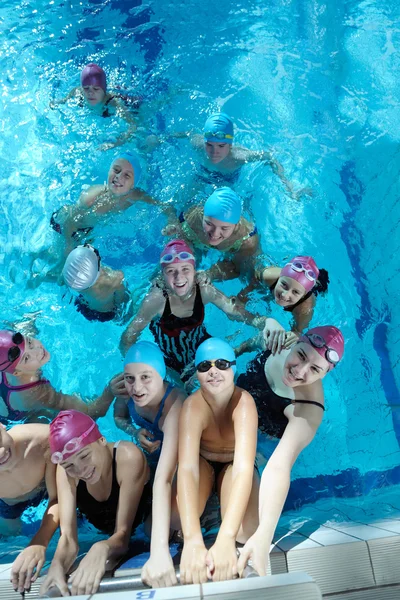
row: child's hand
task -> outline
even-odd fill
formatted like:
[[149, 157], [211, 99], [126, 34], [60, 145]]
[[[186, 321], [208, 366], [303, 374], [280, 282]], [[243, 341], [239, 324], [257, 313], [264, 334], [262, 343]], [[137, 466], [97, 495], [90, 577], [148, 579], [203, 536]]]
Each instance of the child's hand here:
[[161, 444], [161, 440], [151, 441], [154, 437], [154, 435], [146, 429], [142, 428], [137, 433], [136, 438], [141, 448], [151, 454], [157, 450]]

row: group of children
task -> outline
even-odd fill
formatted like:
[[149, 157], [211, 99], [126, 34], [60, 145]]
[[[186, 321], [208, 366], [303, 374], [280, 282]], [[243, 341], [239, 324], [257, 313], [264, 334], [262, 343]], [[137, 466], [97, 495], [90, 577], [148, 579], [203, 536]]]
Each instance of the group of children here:
[[[120, 154], [112, 163], [106, 184], [91, 186], [75, 205], [62, 207], [51, 216], [51, 225], [59, 236], [56, 261], [45, 274], [35, 273], [36, 282], [59, 281], [75, 293], [76, 308], [87, 320], [129, 322], [121, 337], [120, 348], [124, 358], [124, 374], [114, 376], [100, 396], [92, 400], [56, 391], [40, 372], [51, 356], [39, 340], [16, 331], [0, 331], [1, 402], [0, 407], [0, 523], [15, 533], [21, 513], [29, 506], [36, 506], [47, 496], [49, 501], [39, 531], [13, 564], [11, 577], [15, 590], [25, 591], [41, 572], [48, 543], [59, 526], [61, 535], [50, 567], [41, 587], [42, 594], [55, 585], [63, 595], [70, 595], [66, 579], [78, 554], [78, 512], [109, 537], [94, 543], [69, 580], [72, 594], [93, 594], [106, 571], [114, 567], [128, 551], [130, 537], [141, 522], [150, 537], [150, 556], [142, 570], [142, 581], [153, 588], [174, 585], [177, 579], [168, 544], [173, 531], [183, 539], [180, 567], [180, 583], [220, 581], [240, 576], [249, 560], [260, 575], [266, 574], [271, 543], [289, 489], [291, 470], [300, 452], [313, 440], [325, 410], [322, 380], [343, 357], [344, 341], [340, 330], [330, 325], [305, 330], [312, 319], [317, 293], [327, 291], [328, 275], [310, 256], [297, 255], [282, 267], [262, 264], [257, 227], [244, 217], [241, 199], [227, 184], [242, 165], [255, 159], [269, 162], [291, 196], [295, 194], [280, 165], [266, 152], [254, 152], [234, 145], [233, 121], [224, 113], [216, 113], [207, 118], [202, 136], [185, 133], [200, 154], [203, 177], [218, 174], [218, 185], [205, 202], [178, 213], [138, 188], [142, 170], [140, 157], [129, 150]], [[93, 246], [96, 226], [139, 201], [161, 207], [169, 221], [162, 234], [175, 237], [161, 249], [158, 272], [139, 307], [133, 305], [123, 273], [102, 264], [99, 251]], [[68, 95], [103, 118], [119, 112], [129, 124], [128, 137], [134, 136], [136, 121], [119, 106], [122, 101], [107, 92], [105, 71], [91, 63], [82, 70], [81, 85]], [[225, 340], [210, 336], [205, 326], [206, 304], [214, 304], [230, 318], [253, 326], [258, 334], [234, 350]], [[293, 328], [289, 332], [274, 319], [250, 313], [246, 306], [249, 294], [256, 288], [266, 291], [271, 300], [293, 315]], [[199, 520], [213, 491], [220, 499], [221, 524], [213, 546], [206, 549]], [[94, 419], [104, 415], [114, 400], [114, 421], [133, 441], [106, 441]], [[279, 442], [260, 476], [255, 460], [258, 430]], [[229, 298], [211, 283], [240, 277], [248, 283], [238, 296]], [[223, 258], [204, 272], [195, 267], [211, 247], [220, 251]], [[257, 353], [244, 372], [236, 373], [236, 357], [257, 349]], [[149, 325], [154, 342], [140, 340], [141, 332]]]

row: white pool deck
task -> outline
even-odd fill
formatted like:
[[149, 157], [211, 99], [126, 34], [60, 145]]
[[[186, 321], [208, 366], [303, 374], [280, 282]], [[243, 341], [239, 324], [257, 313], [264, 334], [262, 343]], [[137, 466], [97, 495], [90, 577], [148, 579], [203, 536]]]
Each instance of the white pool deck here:
[[[271, 600], [316, 600], [324, 598], [332, 600], [400, 600], [400, 510], [391, 505], [390, 516], [387, 509], [385, 518], [368, 515], [360, 503], [347, 506], [347, 514], [343, 515], [343, 508], [333, 507], [327, 500], [319, 503], [319, 519], [303, 517], [298, 513], [292, 513], [284, 516], [279, 523], [270, 557], [270, 571], [273, 577], [257, 578], [221, 583], [187, 586], [158, 590], [136, 590], [97, 594], [80, 598], [98, 597], [107, 600], [118, 597], [118, 600], [142, 600], [153, 598], [157, 600], [187, 599], [252, 600], [260, 599]], [[21, 600], [21, 595], [13, 591], [8, 581], [12, 562], [18, 551], [11, 543], [9, 551], [0, 557], [0, 600]], [[38, 598], [39, 581], [25, 598]], [[348, 519], [348, 514], [352, 513], [364, 517]], [[127, 576], [127, 572], [117, 572], [115, 576]]]

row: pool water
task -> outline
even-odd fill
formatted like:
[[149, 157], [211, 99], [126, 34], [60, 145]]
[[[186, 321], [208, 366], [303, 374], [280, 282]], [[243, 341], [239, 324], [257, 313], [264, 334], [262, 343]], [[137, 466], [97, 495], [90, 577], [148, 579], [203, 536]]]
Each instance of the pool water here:
[[[99, 152], [98, 147], [125, 128], [113, 118], [103, 119], [67, 105], [51, 110], [48, 101], [66, 95], [78, 82], [80, 68], [88, 61], [99, 62], [107, 71], [110, 89], [120, 86], [124, 93], [144, 96], [143, 131], [148, 134], [200, 129], [210, 111], [221, 108], [235, 119], [237, 143], [253, 149], [272, 148], [296, 187], [310, 186], [314, 192], [313, 198], [289, 199], [271, 170], [262, 164], [245, 165], [235, 186], [261, 233], [263, 252], [278, 264], [295, 254], [311, 254], [330, 274], [330, 292], [318, 301], [312, 325], [333, 323], [342, 329], [346, 342], [344, 362], [324, 381], [327, 411], [317, 437], [296, 462], [287, 507], [292, 509], [305, 504], [310, 512], [316, 499], [364, 496], [400, 482], [400, 383], [398, 255], [400, 128], [398, 114], [400, 92], [398, 8], [395, 0], [325, 3], [315, 0], [280, 1], [156, 2], [142, 4], [137, 0], [95, 0], [79, 3], [63, 0], [3, 1], [0, 10], [3, 34], [0, 40], [2, 135], [0, 139], [0, 165], [3, 177], [0, 183], [0, 296], [4, 326], [35, 312], [40, 338], [53, 357], [43, 372], [58, 389], [93, 397], [123, 365], [117, 346], [123, 329], [117, 323], [89, 323], [62, 297], [65, 291], [47, 283], [29, 290], [27, 254], [53, 245], [58, 235], [48, 227], [51, 213], [64, 203], [76, 201], [84, 185], [104, 181], [115, 151]], [[159, 233], [166, 220], [155, 208], [139, 205], [96, 231], [96, 243], [105, 264], [122, 269], [137, 299], [144, 293], [165, 238]], [[191, 184], [196, 171], [196, 157], [185, 139], [159, 146], [145, 157], [147, 168], [143, 187], [156, 197], [181, 205], [193, 202]], [[206, 317], [207, 329], [215, 336], [228, 334], [235, 345], [255, 333], [253, 329], [230, 321], [216, 309], [209, 308]], [[253, 295], [251, 307], [265, 315], [267, 309], [286, 326], [289, 317], [276, 307], [266, 307], [261, 296]], [[99, 425], [110, 440], [127, 437], [113, 424], [112, 409]], [[239, 281], [219, 285], [230, 295], [241, 289]], [[260, 447], [267, 455], [272, 445], [261, 439]], [[238, 361], [238, 371], [243, 370], [250, 354]]]

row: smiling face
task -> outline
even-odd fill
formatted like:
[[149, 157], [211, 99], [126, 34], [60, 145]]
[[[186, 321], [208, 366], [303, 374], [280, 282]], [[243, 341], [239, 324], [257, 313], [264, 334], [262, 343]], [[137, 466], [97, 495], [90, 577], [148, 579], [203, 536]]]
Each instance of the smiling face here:
[[103, 469], [106, 449], [106, 440], [102, 438], [92, 443], [85, 446], [80, 450], [61, 462], [60, 464], [66, 471], [69, 476], [74, 478], [78, 478], [92, 485], [98, 482], [101, 478]]
[[85, 100], [89, 106], [93, 107], [102, 103], [103, 103], [106, 95], [104, 91], [101, 87], [89, 85], [82, 88]]
[[191, 293], [194, 284], [195, 274], [195, 268], [192, 263], [184, 262], [179, 262], [170, 264], [163, 268], [163, 274], [165, 282], [169, 289], [175, 294], [180, 297], [183, 297]]
[[235, 232], [236, 225], [216, 219], [213, 217], [203, 215], [203, 230], [207, 237], [208, 243], [212, 246], [217, 246], [230, 237]]
[[108, 187], [113, 194], [118, 195], [123, 195], [128, 193], [134, 186], [134, 171], [132, 165], [125, 159], [117, 158], [112, 164], [108, 176]]
[[226, 143], [220, 142], [216, 142], [206, 141], [204, 144], [206, 153], [208, 158], [213, 164], [217, 164], [224, 160], [228, 155], [230, 151], [231, 145]]
[[16, 375], [28, 373], [35, 373], [43, 367], [50, 359], [50, 354], [44, 347], [41, 342], [37, 339], [26, 336], [24, 336], [25, 342], [25, 349], [15, 369], [14, 374]]
[[276, 285], [274, 289], [274, 298], [278, 305], [283, 307], [295, 305], [306, 293], [304, 286], [291, 277], [284, 276], [279, 278]]
[[[219, 370], [214, 364], [210, 369], [210, 370], [204, 373], [197, 371], [197, 376], [201, 389], [213, 396], [225, 392], [233, 387], [234, 377], [234, 373], [232, 368], [224, 370]], [[213, 361], [221, 357], [217, 357], [208, 360]]]
[[7, 432], [4, 425], [0, 424], [0, 472], [2, 471], [11, 470], [18, 460], [16, 454], [15, 444], [13, 439]]
[[302, 385], [309, 385], [324, 377], [329, 370], [329, 362], [324, 358], [309, 344], [304, 342], [300, 342], [293, 346], [285, 361], [284, 366], [282, 380], [285, 385], [292, 388]]
[[149, 405], [154, 400], [158, 400], [163, 391], [163, 379], [155, 369], [148, 365], [143, 363], [130, 363], [124, 366], [124, 376], [125, 386], [128, 393], [138, 407], [143, 407]]

